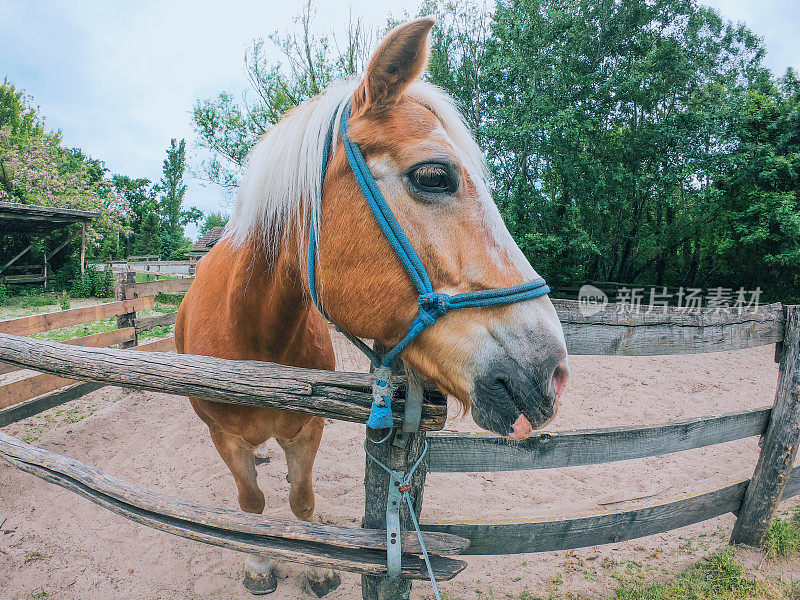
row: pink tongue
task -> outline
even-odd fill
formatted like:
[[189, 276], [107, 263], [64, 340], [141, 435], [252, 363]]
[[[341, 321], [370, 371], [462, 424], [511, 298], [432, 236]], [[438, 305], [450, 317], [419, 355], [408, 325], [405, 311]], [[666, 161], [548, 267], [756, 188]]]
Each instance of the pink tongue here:
[[512, 426], [513, 430], [507, 437], [507, 439], [514, 441], [524, 440], [532, 434], [533, 430], [532, 426], [526, 417], [522, 413]]

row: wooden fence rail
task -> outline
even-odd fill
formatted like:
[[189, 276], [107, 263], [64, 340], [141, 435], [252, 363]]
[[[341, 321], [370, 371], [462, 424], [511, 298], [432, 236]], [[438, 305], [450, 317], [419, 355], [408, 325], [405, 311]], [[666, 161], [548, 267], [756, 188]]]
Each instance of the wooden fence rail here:
[[8, 320], [0, 321], [0, 333], [23, 336], [86, 323], [112, 317], [116, 317], [138, 311], [154, 308], [154, 297], [141, 297], [135, 299], [108, 303], [92, 306], [36, 315]]
[[[385, 554], [387, 543], [385, 531], [326, 525], [299, 521], [269, 520], [262, 516], [228, 509], [207, 507], [176, 498], [153, 493], [119, 479], [82, 462], [40, 449], [0, 432], [0, 457], [22, 470], [79, 494], [99, 505], [125, 517], [163, 531], [191, 539], [250, 553], [265, 553], [283, 559], [323, 567], [363, 573], [386, 574]], [[448, 580], [466, 567], [466, 562], [440, 555], [461, 553], [469, 543], [465, 540], [449, 534], [430, 533], [423, 537], [437, 576]], [[427, 575], [423, 560], [417, 556], [422, 550], [414, 532], [405, 532], [401, 539], [406, 552], [403, 557], [403, 574], [405, 578], [424, 579]]]
[[[0, 331], [22, 333], [30, 335], [88, 323], [103, 319], [117, 317], [118, 329], [64, 340], [63, 344], [88, 347], [106, 347], [110, 346], [133, 347], [141, 351], [174, 351], [174, 338], [169, 338], [138, 345], [137, 334], [163, 322], [167, 324], [174, 323], [175, 314], [138, 318], [135, 311], [153, 308], [154, 300], [151, 296], [132, 299], [121, 298], [115, 302], [0, 321]], [[102, 387], [103, 384], [85, 383], [78, 384], [73, 380], [51, 373], [43, 372], [0, 385], [0, 427], [74, 399]], [[18, 371], [27, 367], [0, 362], [0, 375]], [[153, 320], [152, 325], [141, 321], [146, 319]]]
[[[56, 343], [0, 333], [0, 361], [75, 379], [83, 379], [131, 388], [198, 397], [223, 402], [280, 409], [362, 423], [368, 419], [372, 402], [372, 376], [365, 373], [347, 373], [298, 368], [257, 361], [235, 361], [203, 356], [159, 352], [146, 355], [126, 350], [74, 347]], [[442, 429], [446, 416], [446, 400], [439, 392], [431, 394], [423, 406], [421, 428], [427, 431]], [[405, 378], [397, 376], [397, 398], [392, 403], [397, 424], [403, 422]]]
[[[738, 513], [749, 481], [742, 481], [719, 489], [641, 508], [578, 517], [550, 518], [530, 521], [518, 520], [494, 523], [474, 523], [450, 521], [421, 522], [422, 530], [450, 533], [470, 540], [470, 545], [463, 554], [509, 554], [564, 550], [624, 541], [671, 530], [707, 520], [730, 512]], [[788, 498], [800, 494], [800, 468], [795, 468], [788, 477], [783, 497]]]
[[640, 356], [713, 352], [743, 349], [782, 341], [784, 333], [783, 305], [775, 303], [741, 313], [737, 311], [726, 312], [705, 308], [689, 311], [673, 307], [648, 313], [644, 309], [637, 311], [620, 306], [610, 305], [597, 314], [586, 316], [581, 311], [579, 301], [557, 300], [553, 301], [562, 324], [569, 354], [578, 355], [617, 355]]
[[664, 424], [645, 428], [624, 427], [537, 433], [522, 442], [514, 442], [493, 434], [436, 432], [429, 435], [428, 472], [484, 472], [555, 468], [605, 463], [667, 454], [759, 435], [765, 432], [772, 409], [767, 407], [761, 409], [672, 421]]
[[144, 283], [127, 283], [124, 290], [126, 298], [153, 296], [157, 294], [173, 294], [187, 291], [195, 278], [185, 277], [179, 277], [177, 278], [165, 279]]
[[[445, 554], [502, 554], [560, 550], [621, 541], [675, 529], [730, 512], [739, 513], [733, 541], [759, 544], [780, 500], [800, 494], [800, 469], [791, 469], [800, 433], [800, 307], [766, 306], [741, 313], [703, 309], [691, 312], [670, 308], [659, 314], [609, 308], [596, 314], [584, 314], [577, 302], [555, 300], [570, 353], [644, 356], [734, 350], [778, 343], [779, 383], [774, 407], [675, 421], [646, 428], [622, 427], [538, 434], [523, 442], [511, 442], [494, 435], [441, 432], [428, 436], [430, 450], [413, 488], [420, 509], [425, 472], [501, 471], [587, 465], [659, 455], [765, 434], [758, 466], [751, 480], [649, 506], [582, 516], [493, 523], [445, 521], [423, 522], [438, 577], [448, 580], [466, 566]], [[60, 389], [0, 410], [0, 425], [31, 415], [107, 384], [294, 411], [363, 423], [370, 413], [372, 377], [366, 374], [319, 371], [253, 361], [232, 361], [202, 356], [167, 354], [175, 342], [171, 337], [136, 349], [157, 351], [149, 355], [123, 350], [84, 347], [76, 338], [71, 346], [18, 336], [117, 315], [120, 331], [102, 340], [125, 344], [136, 343], [137, 333], [175, 322], [175, 314], [141, 317], [134, 313], [154, 306], [151, 294], [184, 291], [192, 283], [190, 278], [135, 284], [133, 272], [118, 277], [118, 303], [0, 322], [0, 359], [15, 368], [33, 368], [59, 384]], [[261, 517], [206, 507], [147, 492], [77, 461], [49, 453], [0, 433], [0, 456], [21, 469], [72, 490], [109, 509], [141, 523], [191, 539], [248, 552], [262, 552], [290, 560], [365, 574], [365, 597], [374, 598], [386, 572], [386, 539], [378, 519], [386, 503], [385, 482], [376, 482], [374, 465], [368, 468], [365, 480], [369, 492], [366, 512], [371, 530], [264, 521]], [[443, 428], [447, 402], [439, 393], [426, 393], [420, 430], [402, 452], [383, 457], [392, 464], [406, 464], [428, 432]], [[425, 576], [415, 540], [404, 534], [403, 577], [413, 579]], [[397, 375], [393, 440], [397, 439], [405, 408], [406, 377]], [[402, 584], [392, 598], [407, 598], [410, 584]], [[89, 381], [60, 388], [75, 378]]]

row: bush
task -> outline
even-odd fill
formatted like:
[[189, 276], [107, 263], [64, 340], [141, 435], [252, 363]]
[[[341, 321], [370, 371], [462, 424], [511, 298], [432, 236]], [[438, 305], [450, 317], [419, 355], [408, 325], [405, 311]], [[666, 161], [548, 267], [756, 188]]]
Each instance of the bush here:
[[79, 265], [75, 262], [69, 262], [56, 271], [54, 278], [54, 287], [58, 290], [70, 290], [75, 279], [80, 276], [80, 270]]
[[93, 291], [95, 296], [103, 298], [114, 296], [114, 282], [113, 273], [110, 271], [92, 271], [93, 275]]
[[114, 280], [113, 273], [109, 271], [102, 271], [88, 270], [82, 276], [78, 275], [72, 282], [70, 289], [70, 295], [76, 298], [99, 297], [103, 298], [114, 296]]
[[1, 283], [0, 284], [0, 304], [4, 304], [8, 299], [9, 298], [9, 294], [5, 284]]
[[60, 302], [60, 308], [63, 310], [67, 310], [71, 308], [70, 299], [70, 295], [66, 292], [65, 292], [61, 295]]
[[58, 301], [55, 295], [51, 293], [42, 293], [42, 294], [30, 296], [26, 304], [30, 307], [36, 307], [36, 308], [45, 306], [56, 305]]
[[90, 274], [92, 272], [88, 272], [81, 276], [76, 277], [73, 281], [70, 288], [70, 296], [77, 298], [86, 298], [91, 297], [93, 291], [93, 287]]

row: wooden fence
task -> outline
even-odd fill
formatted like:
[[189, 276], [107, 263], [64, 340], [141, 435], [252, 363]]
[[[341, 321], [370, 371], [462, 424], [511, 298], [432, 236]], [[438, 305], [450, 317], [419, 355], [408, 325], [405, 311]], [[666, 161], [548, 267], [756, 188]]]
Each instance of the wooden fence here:
[[[725, 351], [775, 344], [780, 376], [774, 403], [759, 409], [670, 422], [646, 428], [623, 427], [537, 434], [521, 443], [486, 434], [425, 433], [443, 428], [447, 404], [441, 395], [426, 389], [419, 432], [403, 432], [405, 389], [420, 385], [413, 376], [397, 375], [398, 393], [393, 405], [396, 426], [388, 443], [368, 447], [395, 470], [405, 470], [419, 457], [426, 438], [431, 449], [413, 481], [412, 498], [419, 511], [426, 472], [501, 471], [587, 465], [655, 456], [762, 434], [761, 453], [752, 479], [650, 506], [567, 518], [485, 523], [454, 521], [422, 522], [437, 577], [450, 579], [467, 565], [457, 554], [510, 554], [566, 549], [621, 541], [674, 529], [731, 512], [738, 514], [732, 542], [759, 545], [780, 500], [800, 493], [800, 469], [792, 470], [800, 429], [800, 307], [774, 304], [740, 313], [702, 309], [690, 313], [670, 308], [651, 314], [607, 309], [590, 317], [582, 315], [576, 302], [555, 300], [570, 353], [640, 356]], [[147, 492], [79, 462], [38, 449], [0, 433], [0, 456], [22, 469], [73, 490], [110, 509], [142, 523], [192, 539], [249, 552], [261, 552], [301, 562], [361, 573], [364, 598], [408, 598], [411, 579], [425, 578], [418, 544], [408, 533], [408, 515], [401, 512], [403, 560], [400, 581], [386, 581], [386, 517], [388, 476], [368, 461], [365, 478], [367, 493], [364, 530], [269, 520], [259, 516], [201, 506]], [[129, 350], [70, 346], [25, 338], [35, 327], [0, 322], [0, 360], [20, 368], [34, 368], [53, 376], [91, 381], [71, 388], [109, 384], [296, 411], [363, 423], [369, 414], [371, 377], [365, 374], [318, 371], [257, 362], [163, 353], [148, 360]], [[152, 285], [119, 281], [120, 302], [147, 302]], [[131, 304], [117, 318], [135, 333], [144, 326], [141, 319], [130, 319]], [[151, 317], [149, 323], [165, 324], [163, 317]]]
[[[117, 346], [144, 351], [170, 351], [174, 349], [174, 337], [138, 345], [138, 334], [151, 329], [157, 325], [169, 325], [175, 322], [175, 313], [142, 317], [137, 313], [154, 308], [154, 296], [139, 295], [125, 301], [123, 289], [118, 285], [117, 301], [103, 304], [0, 321], [0, 333], [21, 336], [27, 336], [73, 326], [92, 323], [109, 318], [117, 317], [117, 329], [69, 339], [60, 343], [78, 347], [97, 348]], [[38, 374], [22, 378], [0, 385], [0, 426], [28, 417], [86, 394], [103, 386], [95, 382], [80, 382], [46, 371]], [[18, 371], [25, 367], [0, 362], [0, 375]]]

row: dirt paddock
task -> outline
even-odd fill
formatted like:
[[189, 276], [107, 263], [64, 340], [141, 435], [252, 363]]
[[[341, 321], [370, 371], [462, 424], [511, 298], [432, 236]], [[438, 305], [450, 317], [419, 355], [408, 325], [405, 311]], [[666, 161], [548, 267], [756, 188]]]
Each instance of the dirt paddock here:
[[[0, 600], [37, 598], [82, 600], [187, 598], [232, 600], [252, 598], [241, 585], [242, 554], [180, 538], [129, 522], [73, 494], [0, 463]], [[236, 508], [234, 481], [213, 448], [207, 431], [184, 398], [109, 387], [5, 429], [44, 448], [82, 460], [149, 489], [206, 504]], [[429, 475], [422, 517], [503, 520], [582, 514], [646, 504], [714, 488], [750, 477], [757, 457], [757, 439], [753, 438], [698, 450], [598, 466], [506, 473]], [[772, 345], [743, 351], [676, 357], [572, 357], [573, 374], [559, 414], [548, 430], [625, 425], [648, 425], [668, 420], [767, 406], [773, 401], [777, 374]], [[504, 598], [528, 592], [535, 596], [604, 598], [626, 579], [664, 580], [727, 542], [734, 518], [728, 515], [694, 526], [623, 543], [566, 552], [468, 558], [469, 568], [440, 588], [455, 599]], [[363, 426], [330, 421], [314, 469], [319, 521], [357, 527], [363, 514]], [[272, 441], [271, 461], [259, 466], [259, 482], [267, 497], [266, 516], [290, 518], [284, 457]], [[278, 568], [279, 588], [270, 598], [286, 600], [313, 596], [301, 588], [302, 566], [285, 563]], [[366, 370], [365, 360], [341, 338], [336, 339], [338, 363], [345, 370]], [[328, 596], [331, 600], [361, 598], [358, 575], [344, 573], [341, 587]], [[452, 417], [447, 428], [463, 431], [478, 430], [470, 417]], [[414, 585], [413, 599], [432, 598], [431, 585], [423, 582]], [[786, 577], [800, 576], [800, 563], [781, 565]]]

